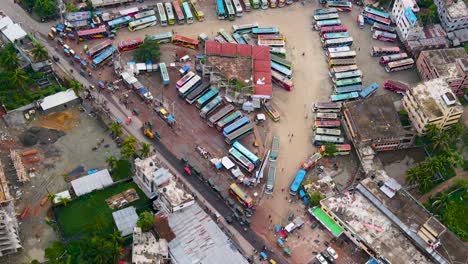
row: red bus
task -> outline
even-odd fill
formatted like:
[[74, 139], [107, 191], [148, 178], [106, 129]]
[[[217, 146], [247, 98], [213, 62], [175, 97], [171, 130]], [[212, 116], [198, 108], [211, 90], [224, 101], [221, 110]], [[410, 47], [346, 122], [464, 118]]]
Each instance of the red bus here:
[[106, 28], [104, 27], [100, 27], [98, 28], [83, 30], [77, 32], [78, 38], [79, 42], [80, 41], [103, 38], [108, 37], [108, 33]]
[[400, 53], [400, 48], [395, 46], [393, 47], [385, 47], [373, 46], [371, 50], [371, 56], [376, 57], [387, 55]]
[[185, 22], [185, 18], [180, 5], [178, 1], [173, 1], [172, 4], [173, 8], [175, 12], [175, 14], [177, 21], [178, 24], [184, 24]]
[[367, 13], [366, 12], [365, 17], [366, 20], [371, 22], [371, 24], [372, 24], [376, 22], [389, 26], [391, 24], [391, 20], [386, 18], [381, 17], [373, 14]]
[[193, 39], [179, 35], [175, 35], [173, 39], [173, 44], [176, 45], [192, 49], [198, 49], [199, 42], [197, 39]]
[[288, 91], [291, 91], [293, 88], [293, 84], [291, 80], [281, 74], [277, 72], [272, 70], [271, 72], [272, 80], [274, 83]]
[[403, 94], [409, 89], [409, 85], [405, 83], [399, 81], [387, 80], [384, 84], [384, 88], [388, 90], [392, 91], [396, 93]]
[[321, 27], [320, 32], [320, 36], [321, 36], [326, 33], [344, 32], [347, 32], [347, 27], [342, 25], [338, 25], [340, 26], [327, 26]]
[[407, 53], [398, 53], [396, 54], [388, 55], [380, 57], [379, 64], [384, 65], [385, 65], [390, 62], [399, 60], [408, 58], [408, 57]]
[[283, 36], [285, 35], [279, 34], [267, 34], [265, 35], [258, 35], [258, 39], [261, 40], [285, 40], [287, 39]]
[[118, 48], [119, 52], [133, 50], [139, 47], [143, 44], [144, 40], [143, 38], [139, 38], [137, 39], [122, 41], [118, 44]]
[[112, 45], [112, 40], [108, 39], [107, 39], [90, 48], [86, 51], [86, 53], [89, 59], [91, 59], [95, 57], [97, 55], [104, 50], [108, 48]]
[[329, 128], [340, 127], [341, 124], [339, 120], [316, 120], [314, 124], [314, 128]]

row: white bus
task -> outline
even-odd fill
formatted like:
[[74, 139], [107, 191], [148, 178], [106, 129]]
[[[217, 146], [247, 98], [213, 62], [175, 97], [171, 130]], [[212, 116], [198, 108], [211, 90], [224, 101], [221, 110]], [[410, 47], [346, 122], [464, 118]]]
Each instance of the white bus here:
[[239, 0], [233, 0], [234, 8], [235, 8], [236, 16], [239, 17], [243, 16], [243, 11], [242, 6]]
[[198, 75], [196, 75], [192, 78], [179, 89], [178, 88], [179, 96], [180, 96], [183, 98], [184, 98], [193, 91], [196, 87], [202, 83], [202, 80], [200, 76]]
[[158, 14], [159, 14], [161, 26], [166, 26], [168, 25], [167, 18], [165, 11], [165, 9], [162, 3], [157, 3]]
[[140, 19], [145, 17], [157, 15], [156, 14], [154, 10], [148, 10], [146, 11], [140, 12], [134, 15], [135, 19]]
[[172, 5], [170, 2], [166, 2], [165, 5], [165, 6], [168, 22], [169, 25], [174, 25], [175, 23], [175, 18], [173, 10]]
[[130, 22], [128, 27], [129, 31], [134, 31], [146, 28], [147, 27], [153, 26], [156, 25], [157, 21], [157, 20], [156, 16], [149, 16]]

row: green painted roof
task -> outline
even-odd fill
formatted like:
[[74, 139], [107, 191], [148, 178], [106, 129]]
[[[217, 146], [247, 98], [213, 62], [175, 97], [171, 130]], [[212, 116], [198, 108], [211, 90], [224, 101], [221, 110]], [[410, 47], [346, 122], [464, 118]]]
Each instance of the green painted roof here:
[[322, 223], [332, 234], [336, 237], [340, 236], [343, 232], [343, 229], [319, 207], [317, 207], [313, 209], [309, 209], [309, 213], [310, 213]]

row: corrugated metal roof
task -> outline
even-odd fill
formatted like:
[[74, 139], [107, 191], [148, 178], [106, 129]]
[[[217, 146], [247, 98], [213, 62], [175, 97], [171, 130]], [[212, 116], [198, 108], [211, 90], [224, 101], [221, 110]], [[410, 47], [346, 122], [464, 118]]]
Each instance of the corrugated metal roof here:
[[237, 44], [229, 43], [225, 43], [221, 44], [221, 55], [224, 56], [236, 56], [237, 54]]
[[113, 182], [108, 170], [104, 169], [93, 174], [79, 178], [70, 182], [76, 195], [79, 196], [89, 193], [95, 190], [102, 189], [112, 184]]
[[75, 100], [78, 99], [78, 98], [74, 92], [70, 89], [65, 91], [64, 91], [45, 97], [42, 101], [40, 105], [42, 109], [42, 110], [46, 111], [47, 110], [55, 107]]
[[132, 234], [133, 230], [136, 226], [136, 224], [138, 220], [138, 216], [136, 212], [136, 208], [133, 206], [132, 206], [116, 211], [112, 213], [113, 218], [118, 230], [122, 232], [122, 237], [128, 236], [128, 235]]
[[10, 42], [13, 42], [20, 39], [24, 38], [27, 34], [21, 27], [20, 25], [16, 24], [9, 24], [6, 28], [2, 29], [3, 34], [8, 38]]

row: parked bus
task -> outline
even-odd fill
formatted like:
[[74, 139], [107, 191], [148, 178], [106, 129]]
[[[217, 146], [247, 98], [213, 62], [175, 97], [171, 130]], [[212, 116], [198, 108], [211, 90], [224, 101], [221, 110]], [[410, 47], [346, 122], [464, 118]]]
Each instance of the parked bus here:
[[385, 70], [388, 72], [392, 72], [404, 70], [412, 68], [414, 64], [414, 60], [412, 58], [409, 58], [401, 60], [398, 61], [394, 61], [389, 63], [385, 66]]
[[225, 31], [222, 27], [220, 30], [219, 28], [218, 34], [224, 38], [227, 42], [235, 44], [237, 43], [232, 36], [231, 36], [226, 32]]
[[193, 39], [179, 35], [175, 35], [173, 39], [173, 44], [176, 45], [192, 49], [198, 49], [199, 41], [200, 40], [194, 39]]
[[218, 35], [213, 39], [216, 41], [223, 44], [224, 43], [228, 43], [222, 36]]
[[243, 8], [246, 12], [250, 12], [251, 10], [251, 5], [249, 0], [240, 0], [241, 4]]
[[233, 105], [229, 104], [227, 104], [221, 109], [209, 118], [207, 124], [211, 127], [213, 127], [216, 122], [217, 122], [232, 112], [235, 108]]
[[260, 0], [261, 5], [261, 9], [266, 10], [264, 9], [268, 9], [268, 3], [269, 5], [268, 0]]
[[387, 42], [394, 42], [396, 41], [397, 35], [393, 33], [390, 33], [382, 31], [374, 31], [373, 36], [372, 35], [373, 39], [374, 39]]
[[357, 70], [359, 69], [357, 65], [348, 65], [346, 66], [338, 66], [330, 68], [329, 73], [330, 77], [332, 77], [337, 73], [352, 71]]
[[271, 103], [267, 101], [263, 103], [263, 108], [264, 110], [270, 117], [274, 122], [278, 122], [280, 119], [280, 113], [273, 107]]
[[216, 126], [219, 131], [222, 131], [224, 127], [228, 125], [238, 119], [242, 117], [242, 113], [239, 111], [235, 111], [222, 119], [216, 123]]
[[286, 56], [286, 49], [281, 47], [270, 47], [270, 53], [280, 57], [285, 58]]
[[254, 171], [255, 167], [255, 165], [246, 157], [240, 152], [236, 149], [234, 148], [230, 148], [228, 152], [229, 152], [229, 157], [231, 157], [237, 164], [250, 173]]
[[314, 123], [314, 129], [319, 128], [327, 128], [340, 127], [341, 124], [339, 120], [316, 120]]
[[248, 33], [244, 34], [241, 35], [245, 42], [250, 45], [254, 46], [257, 45], [256, 41], [249, 35], [251, 34], [246, 34]]
[[325, 119], [337, 119], [338, 117], [338, 113], [322, 112], [317, 112], [316, 115], [316, 119], [320, 119], [318, 120]]
[[289, 79], [283, 75], [273, 70], [271, 72], [272, 81], [279, 86], [288, 91], [291, 91], [293, 88], [293, 82]]
[[292, 195], [296, 195], [306, 175], [306, 171], [302, 169], [298, 171], [292, 184], [291, 185], [289, 192]]
[[108, 39], [107, 39], [103, 41], [90, 48], [86, 51], [86, 53], [89, 59], [91, 59], [98, 55], [99, 53], [108, 48], [111, 46], [112, 46], [112, 40]]
[[321, 145], [327, 143], [339, 144], [343, 144], [344, 142], [344, 138], [342, 137], [333, 136], [321, 135], [315, 135], [313, 144], [317, 146], [317, 145]]
[[185, 85], [190, 79], [195, 76], [195, 73], [191, 71], [190, 71], [187, 73], [180, 79], [176, 82], [176, 88], [179, 89]]
[[210, 86], [210, 84], [203, 84], [203, 83], [189, 93], [186, 97], [186, 99], [185, 99], [187, 103], [192, 104], [200, 97], [204, 94], [205, 90], [206, 92]]
[[271, 68], [276, 71], [282, 74], [288, 78], [291, 79], [292, 77], [292, 70], [288, 69], [288, 68], [281, 65], [273, 61], [271, 61]]
[[327, 57], [328, 57], [328, 60], [337, 59], [351, 59], [356, 57], [356, 52], [354, 51], [346, 51], [344, 52], [337, 52], [329, 53]]
[[121, 41], [118, 45], [118, 51], [121, 52], [133, 50], [139, 47], [143, 44], [144, 40], [141, 38], [136, 39], [123, 41]]
[[353, 85], [343, 86], [339, 87], [335, 86], [335, 93], [338, 94], [345, 94], [355, 92], [361, 92], [363, 88], [362, 85], [358, 84]]
[[96, 39], [108, 37], [108, 33], [105, 27], [101, 27], [97, 28], [84, 30], [81, 30], [77, 32], [79, 42], [80, 41], [82, 41]]
[[235, 12], [237, 17], [239, 17], [243, 16], [243, 10], [241, 4], [239, 0], [232, 0], [234, 6]]
[[398, 47], [385, 47], [373, 46], [371, 50], [371, 56], [375, 57], [379, 57], [381, 56], [395, 54], [400, 53], [400, 48]]
[[336, 13], [329, 13], [331, 14], [327, 14], [315, 15], [313, 17], [315, 21], [318, 21], [331, 19], [335, 19], [339, 18], [339, 15]]
[[341, 135], [341, 130], [339, 129], [320, 128], [317, 128], [316, 130], [316, 134], [322, 135], [326, 135], [339, 136]]
[[320, 27], [320, 35], [322, 35], [328, 33], [345, 32], [347, 32], [347, 27], [342, 25], [339, 25], [335, 26], [324, 26]]
[[134, 31], [146, 28], [152, 26], [156, 25], [157, 21], [157, 20], [156, 16], [149, 16], [141, 19], [130, 22], [128, 27], [129, 31]]
[[343, 1], [326, 1], [325, 6], [328, 7], [333, 7], [338, 9], [338, 11], [346, 12], [350, 12], [352, 9], [352, 4], [351, 2]]
[[324, 8], [322, 9], [318, 9], [314, 11], [314, 15], [318, 15], [331, 14], [336, 13], [339, 11], [335, 8]]
[[365, 25], [365, 21], [364, 16], [360, 14], [360, 15], [357, 16], [357, 23], [359, 28], [362, 29], [363, 29]]
[[314, 110], [315, 112], [325, 110], [333, 110], [335, 113], [335, 111], [339, 113], [340, 112], [342, 107], [342, 103], [324, 102], [318, 102], [314, 104]]
[[247, 44], [243, 38], [237, 33], [233, 33], [232, 36], [237, 43], [240, 44]]
[[199, 110], [200, 109], [213, 98], [219, 94], [219, 90], [214, 88], [211, 89], [199, 98], [198, 99], [196, 102], [196, 106]]
[[256, 166], [260, 165], [260, 160], [258, 156], [257, 156], [244, 146], [240, 143], [237, 141], [235, 142], [234, 142], [232, 146], [245, 156]]
[[268, 168], [267, 181], [266, 179], [265, 192], [267, 194], [273, 194], [275, 181], [276, 169], [276, 162], [272, 161], [271, 161]]
[[272, 8], [276, 8], [277, 6], [277, 0], [268, 0], [269, 4], [269, 7]]
[[376, 92], [379, 87], [379, 85], [378, 84], [374, 82], [360, 92], [360, 96], [363, 98], [366, 98], [370, 96], [375, 92]]
[[379, 64], [384, 65], [388, 64], [390, 62], [399, 60], [408, 58], [408, 57], [407, 53], [398, 53], [396, 54], [388, 55], [380, 57]]
[[351, 48], [348, 46], [343, 46], [341, 47], [337, 47], [327, 48], [325, 52], [326, 56], [329, 56], [330, 53], [343, 52], [351, 51]]
[[334, 59], [329, 61], [329, 66], [330, 68], [336, 66], [340, 66], [353, 65], [357, 64], [357, 62], [355, 58], [351, 59]]
[[190, 5], [193, 11], [193, 13], [199, 22], [201, 22], [205, 20], [204, 13], [201, 9], [197, 1], [198, 0], [190, 0]]
[[260, 0], [250, 0], [251, 5], [253, 9], [259, 9], [260, 7]]
[[176, 19], [178, 24], [183, 24], [185, 23], [185, 19], [184, 14], [180, 5], [179, 6], [179, 1], [175, 0], [177, 1], [173, 1], [172, 3], [175, 14]]
[[306, 171], [308, 171], [314, 167], [322, 157], [322, 156], [319, 152], [315, 153], [310, 157], [305, 160], [301, 165], [301, 168]]
[[159, 13], [160, 22], [161, 26], [167, 26], [168, 24], [168, 22], [165, 9], [163, 3], [159, 2], [158, 4], [157, 2], [158, 15]]
[[278, 156], [279, 148], [280, 140], [279, 142], [279, 137], [276, 135], [274, 135], [272, 139], [271, 148], [269, 155], [269, 160], [272, 161], [276, 161]]
[[172, 32], [164, 32], [166, 33], [161, 33], [150, 35], [146, 35], [145, 39], [148, 40], [152, 40], [156, 41], [160, 44], [169, 43], [171, 43], [173, 39], [173, 35]]
[[343, 79], [337, 80], [335, 83], [335, 88], [338, 87], [349, 86], [354, 85], [358, 85], [362, 83], [362, 79], [359, 77], [354, 77], [356, 78]]
[[255, 27], [256, 28], [252, 28], [252, 34], [254, 35], [258, 35], [275, 34], [279, 34], [279, 29], [276, 27], [269, 27], [265, 28]]
[[164, 3], [165, 8], [168, 22], [169, 25], [174, 25], [175, 23], [175, 19], [171, 3], [169, 2], [165, 2], [167, 3]]
[[116, 50], [117, 49], [113, 46], [111, 46], [105, 50], [93, 59], [91, 64], [94, 69], [96, 69], [103, 65], [106, 62], [111, 59], [113, 54]]
[[135, 14], [134, 18], [137, 19], [139, 19], [150, 16], [155, 16], [156, 14], [157, 13], [153, 10], [148, 10], [140, 12], [136, 14]]
[[403, 94], [409, 89], [409, 85], [405, 83], [400, 81], [388, 80], [384, 82], [384, 88], [388, 90], [392, 91], [396, 93]]
[[351, 145], [349, 144], [335, 144], [335, 146], [337, 150], [336, 155], [349, 155], [351, 151]]
[[216, 0], [216, 4], [217, 10], [218, 19], [223, 20], [226, 18], [226, 14], [224, 6], [224, 1], [222, 0]]
[[390, 14], [386, 12], [381, 11], [370, 7], [368, 6], [367, 5], [364, 9], [363, 13], [366, 14], [372, 14], [386, 19], [390, 19]]
[[375, 31], [377, 30], [392, 33], [396, 33], [396, 29], [393, 27], [385, 25], [376, 22], [372, 25], [371, 30], [371, 31]]
[[161, 77], [162, 80], [164, 85], [169, 85], [170, 83], [170, 78], [168, 73], [166, 64], [164, 63], [159, 63], [159, 66]]
[[122, 10], [119, 11], [119, 15], [122, 16], [132, 16], [136, 15], [139, 11], [138, 7], [134, 7], [130, 8]]
[[350, 46], [353, 44], [353, 40], [352, 36], [347, 38], [332, 39], [326, 40], [323, 44], [322, 42], [322, 46], [325, 50], [325, 48], [343, 46]]
[[322, 27], [327, 26], [338, 26], [342, 24], [340, 19], [328, 19], [330, 20], [326, 20], [316, 21], [315, 25], [321, 30]]
[[360, 70], [355, 70], [353, 71], [343, 72], [337, 73], [332, 77], [332, 81], [335, 83], [336, 83], [340, 80], [348, 79], [351, 78], [362, 77], [362, 71]]
[[186, 20], [188, 24], [192, 24], [194, 22], [194, 18], [192, 12], [188, 3], [187, 2], [183, 2], [182, 5], [182, 9], [185, 15]]
[[233, 24], [232, 29], [233, 33], [243, 34], [247, 33], [251, 33], [253, 28], [258, 28], [258, 23], [252, 23], [252, 24], [234, 25]]
[[214, 111], [219, 107], [221, 106], [223, 101], [221, 96], [218, 95], [202, 108], [200, 112], [200, 117], [205, 119], [208, 115]]
[[281, 34], [265, 34], [263, 35], [259, 35], [256, 37], [260, 40], [286, 40], [285, 36]]
[[236, 17], [234, 7], [233, 8], [231, 0], [224, 0], [224, 1], [226, 8], [227, 12], [227, 16], [228, 20], [232, 20], [231, 21], [235, 20], [235, 15]]
[[278, 47], [284, 47], [286, 43], [285, 42], [284, 40], [280, 40], [266, 39], [258, 39], [258, 45], [261, 46]]
[[331, 39], [342, 38], [346, 38], [350, 37], [349, 33], [347, 32], [337, 32], [335, 33], [326, 33], [322, 35], [321, 40], [322, 43], [326, 41], [324, 40]]
[[379, 23], [388, 26], [391, 24], [391, 20], [389, 19], [384, 18], [371, 14], [367, 13], [369, 14], [365, 14], [364, 17], [365, 22], [372, 25], [376, 23]]
[[292, 69], [292, 63], [289, 61], [274, 55], [271, 55], [270, 57], [271, 61], [272, 61], [285, 67], [289, 69]]
[[120, 17], [107, 22], [108, 26], [110, 30], [116, 30], [127, 27], [132, 20], [132, 17], [128, 16], [122, 16], [124, 17]]
[[230, 185], [230, 193], [246, 208], [252, 208], [253, 206], [253, 201], [248, 194], [243, 191], [234, 183]]
[[225, 137], [225, 141], [227, 144], [231, 144], [233, 142], [237, 140], [239, 140], [243, 137], [251, 133], [253, 129], [253, 125], [249, 123], [242, 127], [238, 129], [232, 133], [226, 136]]
[[[183, 98], [184, 98], [192, 91], [203, 82], [200, 76], [198, 75], [196, 75], [193, 77], [180, 88], [178, 90], [179, 96]], [[210, 98], [210, 99], [214, 97], [214, 96]]]
[[359, 97], [359, 93], [357, 92], [353, 92], [349, 93], [337, 94], [331, 95], [331, 101], [334, 102], [339, 102], [341, 101], [355, 99]]
[[226, 136], [230, 134], [236, 130], [249, 123], [250, 123], [250, 120], [248, 116], [245, 116], [237, 120], [233, 123], [227, 126], [223, 129], [223, 135]]

